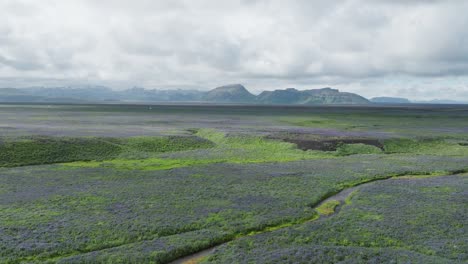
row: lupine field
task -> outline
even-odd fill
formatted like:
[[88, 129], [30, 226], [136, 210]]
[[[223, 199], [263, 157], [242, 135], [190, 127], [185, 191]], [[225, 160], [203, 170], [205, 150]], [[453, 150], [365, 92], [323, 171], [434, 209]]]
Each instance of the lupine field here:
[[0, 263], [172, 263], [343, 263], [466, 263], [468, 259], [468, 107], [459, 106], [313, 107], [186, 105], [60, 105], [2, 104], [0, 108]]

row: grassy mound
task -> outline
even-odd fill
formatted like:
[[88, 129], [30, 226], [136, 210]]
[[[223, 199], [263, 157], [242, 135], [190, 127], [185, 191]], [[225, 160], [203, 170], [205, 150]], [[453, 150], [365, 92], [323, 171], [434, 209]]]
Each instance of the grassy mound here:
[[88, 160], [107, 159], [115, 157], [122, 151], [122, 146], [113, 140], [104, 140], [100, 138], [63, 138], [41, 137], [30, 137], [15, 141], [5, 141], [0, 144], [0, 166], [13, 166], [41, 164], [64, 162], [76, 160]]
[[417, 154], [438, 155], [459, 156], [463, 156], [468, 155], [468, 147], [461, 145], [456, 142], [452, 142], [448, 140], [442, 138], [426, 139], [413, 139], [400, 138], [396, 139], [385, 140], [384, 145], [385, 153], [410, 153]]
[[212, 147], [213, 143], [205, 139], [197, 137], [147, 137], [113, 138], [85, 137], [79, 138], [57, 137], [33, 136], [16, 139], [5, 139], [0, 142], [0, 167], [7, 167], [29, 165], [46, 164], [77, 161], [98, 161], [115, 159], [120, 156], [146, 156], [153, 153], [159, 153], [171, 151], [177, 151]]
[[[217, 163], [238, 163], [242, 164], [251, 163], [278, 162], [285, 162], [302, 160], [330, 158], [334, 157], [333, 152], [313, 151], [303, 151], [297, 148], [295, 144], [268, 139], [258, 136], [230, 136], [223, 133], [207, 129], [201, 129], [196, 134], [197, 137], [214, 145], [209, 151], [203, 150], [199, 150], [187, 151], [176, 153], [170, 153], [163, 155], [136, 155], [132, 153], [129, 155], [122, 155], [115, 159], [102, 161], [102, 160], [95, 161], [75, 162], [64, 164], [69, 167], [89, 167], [93, 168], [98, 167], [109, 167], [118, 169], [135, 170], [163, 170], [184, 167]], [[185, 147], [186, 151], [190, 149]], [[178, 148], [176, 144], [174, 148]]]

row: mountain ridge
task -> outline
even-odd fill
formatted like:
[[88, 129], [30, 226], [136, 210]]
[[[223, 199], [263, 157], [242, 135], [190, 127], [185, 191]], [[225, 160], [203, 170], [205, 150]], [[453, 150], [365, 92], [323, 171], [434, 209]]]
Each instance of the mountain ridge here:
[[366, 99], [356, 94], [348, 93], [327, 87], [319, 89], [299, 90], [293, 88], [271, 91], [265, 91], [257, 96], [251, 93], [242, 84], [231, 84], [229, 85], [220, 86], [208, 91], [188, 90], [149, 90], [139, 87], [135, 87], [121, 91], [115, 91], [107, 87], [103, 86], [65, 87], [51, 87], [15, 88], [0, 88], [0, 102], [109, 102], [191, 102], [214, 103], [260, 104], [303, 104], [307, 105], [324, 104], [366, 104], [371, 103]]
[[410, 100], [406, 98], [396, 97], [374, 97], [369, 100], [374, 103], [387, 104], [410, 104], [411, 102]]
[[[0, 88], [0, 102], [41, 103], [79, 103], [138, 102], [144, 103], [171, 102], [223, 103], [232, 104], [267, 104], [290, 105], [356, 105], [379, 104], [424, 103], [456, 103], [452, 101], [443, 100], [423, 101], [411, 101], [405, 98], [391, 97], [374, 97], [369, 100], [359, 94], [344, 92], [328, 87], [316, 89], [299, 90], [295, 88], [278, 89], [271, 91], [264, 91], [257, 95], [251, 94], [242, 84], [232, 84], [217, 87], [208, 91], [181, 89], [147, 89], [140, 87], [134, 87], [124, 90], [117, 91], [105, 86], [92, 86], [52, 87]], [[461, 104], [465, 102], [456, 102]]]
[[211, 101], [215, 102], [234, 103], [251, 103], [256, 101], [256, 96], [250, 93], [243, 85], [239, 84], [233, 84], [217, 87], [207, 92], [202, 98], [205, 101], [211, 102]]
[[257, 98], [260, 103], [274, 104], [301, 104], [305, 105], [326, 104], [368, 104], [371, 102], [359, 95], [352, 93], [344, 92], [328, 87], [324, 87], [326, 88], [303, 90], [301, 91], [294, 88], [288, 88], [284, 90], [264, 91]]

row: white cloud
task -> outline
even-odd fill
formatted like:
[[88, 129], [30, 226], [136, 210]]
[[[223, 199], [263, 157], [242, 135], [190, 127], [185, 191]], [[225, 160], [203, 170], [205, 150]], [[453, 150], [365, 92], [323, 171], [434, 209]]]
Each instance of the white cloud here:
[[152, 87], [172, 87], [192, 85], [207, 89], [223, 83], [242, 82], [254, 90], [281, 88], [288, 86], [311, 88], [328, 85], [369, 95], [387, 94], [422, 98], [426, 95], [437, 96], [439, 88], [450, 87], [450, 93], [467, 97], [468, 53], [468, 3], [464, 1], [382, 1], [346, 0], [338, 1], [282, 0], [232, 1], [202, 0], [198, 1], [102, 0], [37, 1], [31, 0], [1, 0], [0, 5], [0, 84], [14, 86], [50, 84], [67, 84], [79, 82], [108, 84], [117, 87], [136, 85]]

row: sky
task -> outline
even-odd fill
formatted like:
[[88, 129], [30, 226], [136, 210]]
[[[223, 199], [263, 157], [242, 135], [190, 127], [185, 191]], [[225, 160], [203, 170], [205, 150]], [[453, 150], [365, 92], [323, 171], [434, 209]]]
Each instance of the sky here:
[[92, 85], [105, 85], [118, 90], [135, 86], [163, 89], [185, 88], [207, 90], [224, 84], [241, 83], [253, 92], [294, 87], [300, 89], [331, 87], [369, 97], [380, 96], [396, 96], [419, 100], [440, 99], [468, 100], [468, 1], [460, 0], [338, 0], [332, 1], [298, 0], [120, 0], [0, 0], [0, 87]]

